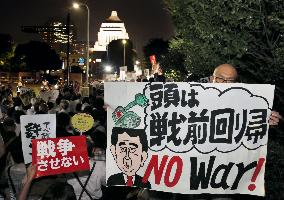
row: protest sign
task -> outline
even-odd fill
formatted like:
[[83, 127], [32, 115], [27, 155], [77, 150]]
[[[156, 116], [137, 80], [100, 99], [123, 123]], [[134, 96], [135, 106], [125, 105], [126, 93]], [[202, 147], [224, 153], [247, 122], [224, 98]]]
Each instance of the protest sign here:
[[58, 98], [59, 94], [59, 90], [56, 89], [48, 91], [50, 92], [50, 101], [54, 103], [55, 103], [57, 98]]
[[53, 138], [45, 139], [36, 139], [32, 140], [32, 163], [37, 166], [36, 177], [46, 176], [51, 175], [74, 172], [77, 171], [89, 170], [90, 168], [87, 149], [86, 142], [86, 136], [72, 136], [70, 137]]
[[21, 93], [20, 96], [19, 96], [24, 106], [26, 106], [30, 104], [32, 98], [34, 98], [36, 96], [33, 90], [29, 90], [24, 93]]
[[45, 102], [52, 101], [50, 102], [55, 102], [59, 94], [59, 90], [48, 90], [46, 91], [40, 91], [39, 94], [40, 98], [44, 100]]
[[20, 94], [23, 94], [27, 92], [31, 91], [31, 88], [25, 87], [19, 87], [17, 93], [19, 90]]
[[81, 87], [80, 92], [82, 97], [89, 97], [89, 87]]
[[89, 130], [93, 127], [94, 121], [93, 117], [91, 115], [84, 113], [78, 113], [73, 116], [71, 120], [71, 123], [74, 129], [75, 128], [78, 132], [82, 133], [85, 132]]
[[50, 138], [55, 138], [56, 136], [56, 115], [54, 114], [39, 114], [37, 115], [23, 115], [20, 117], [21, 131], [22, 146], [25, 163], [26, 164], [31, 162], [32, 160], [31, 153], [32, 155], [32, 145], [31, 140], [33, 139]]
[[155, 55], [151, 55], [150, 57], [150, 61], [152, 65], [156, 65], [157, 64], [156, 60], [156, 56]]
[[39, 93], [39, 97], [46, 102], [48, 102], [48, 101], [50, 98], [50, 93], [47, 91], [40, 91]]
[[167, 83], [154, 82], [150, 83], [105, 83], [105, 101], [108, 105], [108, 125], [107, 129], [108, 145], [106, 154], [107, 158], [107, 185], [126, 185], [153, 189], [153, 190], [186, 194], [198, 194], [202, 193], [221, 194], [232, 194], [237, 193], [264, 196], [264, 176], [267, 147], [268, 120], [271, 112], [274, 94], [274, 85], [227, 84]]

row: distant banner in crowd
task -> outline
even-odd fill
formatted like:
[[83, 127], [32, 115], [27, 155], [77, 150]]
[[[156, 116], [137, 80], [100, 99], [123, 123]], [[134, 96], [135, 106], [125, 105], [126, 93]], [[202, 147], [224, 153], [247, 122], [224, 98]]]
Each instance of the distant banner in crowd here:
[[25, 164], [33, 162], [32, 161], [32, 145], [31, 140], [34, 139], [51, 138], [55, 138], [56, 136], [56, 115], [54, 114], [41, 114], [37, 115], [22, 115], [20, 118], [21, 128], [21, 132], [22, 146], [25, 163]]
[[71, 121], [73, 128], [75, 128], [78, 132], [82, 133], [86, 132], [92, 128], [94, 123], [94, 120], [92, 116], [88, 114], [84, 113], [77, 113], [79, 114], [75, 114], [72, 118]]
[[29, 89], [30, 90], [26, 90], [26, 91], [22, 93], [21, 91], [20, 98], [24, 106], [26, 106], [30, 104], [31, 100], [31, 99], [35, 97], [35, 94], [33, 90]]
[[45, 102], [52, 101], [50, 102], [55, 102], [57, 98], [59, 95], [59, 90], [50, 90], [46, 91], [40, 91], [39, 94], [40, 98], [44, 100]]
[[274, 85], [227, 84], [167, 83], [152, 82], [154, 83], [105, 83], [105, 101], [108, 105], [108, 120], [107, 135], [108, 139], [107, 160], [107, 185], [126, 185], [153, 189], [153, 190], [186, 194], [198, 194], [202, 193], [221, 194], [232, 194], [237, 193], [264, 196], [264, 176], [268, 136], [268, 121], [271, 111], [274, 95]]
[[89, 97], [89, 87], [81, 87], [80, 92], [82, 97]]
[[25, 93], [31, 91], [31, 88], [25, 87], [18, 87], [17, 92], [20, 92], [20, 94], [24, 94]]
[[90, 168], [87, 150], [86, 141], [86, 136], [72, 136], [70, 137], [53, 138], [45, 139], [36, 139], [32, 140], [32, 163], [37, 166], [36, 177], [46, 176], [72, 172], [85, 170], [89, 170]]
[[156, 60], [156, 56], [155, 55], [151, 55], [150, 57], [150, 61], [152, 65], [156, 65], [157, 64]]

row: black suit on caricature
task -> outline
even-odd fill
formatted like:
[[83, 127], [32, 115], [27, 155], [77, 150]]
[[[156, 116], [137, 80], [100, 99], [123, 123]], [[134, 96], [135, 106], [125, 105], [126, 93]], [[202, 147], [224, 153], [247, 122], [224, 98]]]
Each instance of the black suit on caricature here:
[[[120, 185], [125, 186], [126, 184], [124, 178], [123, 173], [120, 173], [112, 175], [108, 178], [107, 185], [109, 186]], [[134, 186], [141, 188], [146, 188], [151, 189], [151, 185], [149, 181], [146, 182], [148, 183], [142, 183], [142, 177], [136, 174], [135, 177], [135, 179], [133, 185]]]

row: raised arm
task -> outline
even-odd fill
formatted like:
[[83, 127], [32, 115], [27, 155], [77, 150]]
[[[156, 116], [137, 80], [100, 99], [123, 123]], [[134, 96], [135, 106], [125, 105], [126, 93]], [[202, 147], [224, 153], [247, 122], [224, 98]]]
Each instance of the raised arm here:
[[36, 172], [36, 166], [31, 164], [27, 169], [27, 173], [23, 180], [23, 186], [19, 194], [17, 199], [20, 200], [26, 200], [28, 195], [31, 184]]

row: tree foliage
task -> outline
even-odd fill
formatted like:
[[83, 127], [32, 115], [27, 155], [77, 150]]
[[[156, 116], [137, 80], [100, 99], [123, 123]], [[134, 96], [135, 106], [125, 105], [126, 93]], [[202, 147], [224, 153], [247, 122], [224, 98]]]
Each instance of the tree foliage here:
[[[243, 82], [252, 83], [267, 83], [276, 85], [274, 109], [284, 114], [284, 41], [284, 5], [283, 0], [177, 0], [164, 0], [165, 4], [172, 16], [172, 19], [176, 29], [176, 37], [170, 41], [170, 47], [171, 51], [180, 52], [185, 56], [185, 66], [189, 73], [202, 77], [212, 74], [214, 68], [223, 63], [230, 63], [236, 67]], [[271, 170], [267, 176], [267, 193], [268, 199], [278, 199], [284, 196], [278, 191], [283, 191], [283, 171], [279, 166], [283, 165], [283, 160], [279, 153], [281, 148], [283, 150], [283, 130], [275, 128], [271, 130], [282, 134], [278, 139], [282, 139], [282, 146], [277, 149], [277, 153], [269, 152], [275, 158], [270, 157], [267, 166], [272, 165], [267, 171]], [[278, 167], [275, 163], [279, 163]]]
[[[110, 64], [115, 67], [115, 69], [118, 73], [119, 71], [119, 67], [123, 66], [124, 62], [124, 44], [121, 42], [124, 41], [120, 39], [118, 40], [114, 40], [109, 43], [108, 48], [108, 58], [105, 60], [108, 60], [108, 64]], [[134, 69], [134, 63], [136, 59], [136, 53], [133, 49], [133, 44], [131, 40], [126, 40], [125, 49], [125, 65], [128, 67], [128, 71], [133, 71]]]
[[14, 55], [15, 46], [12, 41], [12, 37], [10, 35], [4, 34], [0, 34], [0, 64], [1, 70], [8, 70], [8, 67], [9, 69], [11, 59]]
[[169, 41], [166, 41], [160, 38], [152, 38], [154, 39], [150, 39], [148, 43], [143, 47], [143, 50], [147, 67], [150, 68], [152, 67], [152, 64], [150, 62], [150, 57], [151, 55], [155, 55], [157, 62], [161, 62], [169, 51]]
[[185, 54], [185, 65], [190, 72], [201, 76], [205, 76], [211, 74], [214, 68], [221, 63], [230, 63], [238, 68], [241, 75], [245, 81], [264, 83], [273, 83], [278, 84], [283, 83], [283, 77], [278, 74], [283, 74], [284, 70], [283, 62], [284, 56], [283, 45], [284, 15], [283, 0], [212, 0], [208, 1], [192, 0], [164, 0], [172, 16], [173, 22], [176, 28], [176, 37], [171, 42], [171, 49]]
[[44, 70], [59, 69], [62, 65], [62, 61], [61, 61], [59, 56], [54, 49], [50, 49], [52, 48], [47, 44], [43, 42], [35, 41], [31, 41], [29, 42], [24, 44], [20, 44], [16, 47], [14, 59], [13, 57], [13, 65], [17, 66], [19, 67], [21, 71], [37, 71], [41, 70], [46, 71]]
[[167, 54], [163, 55], [160, 62], [160, 66], [162, 66], [162, 68], [165, 74], [166, 78], [167, 78], [174, 81], [183, 81], [187, 79], [188, 73], [184, 65], [184, 55], [177, 51], [170, 50]]
[[152, 68], [152, 64], [150, 62], [150, 58], [148, 58], [152, 55], [155, 55], [157, 62], [161, 64], [159, 65], [161, 66], [166, 77], [166, 78], [177, 81], [181, 81], [185, 79], [187, 75], [187, 70], [185, 69], [184, 62], [184, 56], [182, 53], [170, 49], [170, 42], [164, 40], [160, 38], [153, 38], [155, 39], [150, 39], [148, 43], [143, 48], [145, 59], [145, 63], [148, 68]]

